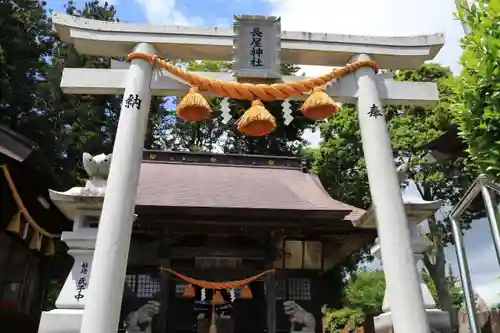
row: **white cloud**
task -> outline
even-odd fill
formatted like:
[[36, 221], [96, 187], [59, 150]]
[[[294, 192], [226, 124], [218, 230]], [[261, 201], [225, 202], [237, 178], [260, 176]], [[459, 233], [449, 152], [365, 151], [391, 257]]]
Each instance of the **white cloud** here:
[[500, 303], [500, 280], [496, 279], [497, 280], [493, 280], [489, 279], [489, 280], [475, 288], [477, 293], [483, 298], [488, 305], [493, 306], [494, 306]]
[[[500, 275], [500, 271], [495, 251], [493, 246], [493, 242], [487, 219], [481, 219], [473, 222], [471, 229], [465, 232], [464, 239], [464, 244], [467, 252], [467, 256], [473, 287], [478, 294], [485, 299], [488, 304], [495, 304], [500, 303], [500, 281], [498, 278]], [[446, 255], [456, 273], [458, 272], [455, 251], [453, 247], [449, 247], [446, 251]]]
[[142, 6], [147, 20], [151, 23], [171, 25], [192, 26], [203, 25], [203, 19], [198, 16], [187, 17], [178, 9], [176, 0], [135, 0], [138, 4]]
[[[446, 43], [436, 60], [446, 65], [451, 66], [454, 71], [458, 70], [457, 62], [460, 52], [458, 40], [463, 32], [460, 23], [454, 20], [452, 14], [455, 10], [454, 0], [403, 0], [313, 0], [306, 2], [299, 0], [268, 0], [272, 8], [272, 14], [281, 16], [283, 30], [346, 34], [376, 36], [405, 36], [442, 33], [446, 33]], [[330, 68], [314, 66], [304, 66], [303, 68], [308, 75], [318, 75], [327, 72]]]

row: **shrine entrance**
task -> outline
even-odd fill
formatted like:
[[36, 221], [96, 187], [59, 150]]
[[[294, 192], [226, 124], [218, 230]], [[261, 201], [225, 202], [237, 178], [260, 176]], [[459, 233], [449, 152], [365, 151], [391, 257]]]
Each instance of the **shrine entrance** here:
[[[171, 280], [170, 291], [175, 293], [170, 298], [169, 307], [167, 311], [167, 332], [190, 332], [207, 333], [215, 330], [220, 333], [247, 332], [266, 332], [266, 313], [265, 282], [256, 280], [242, 286], [243, 281], [222, 281], [217, 283], [209, 282], [218, 289], [205, 288], [190, 283], [177, 277]], [[206, 270], [199, 276], [215, 276], [209, 281], [220, 281], [216, 276], [231, 276], [230, 271], [226, 269], [212, 274]], [[233, 288], [225, 288], [233, 285], [238, 286]]]
[[[362, 215], [363, 211], [329, 198], [315, 175], [310, 172], [307, 164], [302, 158], [146, 151], [143, 155], [136, 210], [138, 215], [132, 236], [126, 279], [127, 291], [123, 301], [121, 321], [125, 330], [128, 318], [150, 302], [158, 302], [158, 312], [152, 315], [152, 333], [196, 332], [210, 327], [214, 306], [216, 311], [216, 321], [225, 329], [240, 333], [289, 332], [291, 324], [283, 305], [286, 300], [294, 302], [320, 322], [323, 301], [321, 285], [323, 272], [329, 270], [351, 253], [374, 239], [377, 235], [373, 230], [356, 228], [351, 223]], [[235, 189], [243, 183], [248, 184], [244, 194], [236, 194]], [[200, 187], [212, 195], [199, 195]]]
[[[143, 151], [145, 131], [152, 94], [184, 96], [177, 106], [177, 116], [189, 122], [212, 118], [213, 114], [206, 96], [221, 96], [222, 123], [228, 124], [240, 110], [231, 110], [229, 98], [251, 100], [250, 108], [233, 122], [235, 129], [248, 136], [262, 136], [271, 133], [278, 126], [289, 126], [295, 115], [321, 121], [337, 113], [337, 102], [356, 102], [364, 155], [375, 213], [395, 332], [429, 333], [418, 275], [415, 269], [408, 224], [402, 200], [383, 108], [385, 104], [430, 104], [439, 100], [435, 83], [395, 82], [391, 75], [379, 73], [378, 69], [414, 68], [433, 58], [445, 41], [442, 35], [396, 38], [335, 35], [282, 31], [279, 17], [235, 16], [234, 29], [165, 27], [90, 20], [53, 13], [52, 20], [61, 39], [83, 54], [126, 58], [126, 63], [112, 63], [113, 69], [65, 68], [61, 84], [63, 92], [77, 94], [123, 94], [124, 98], [108, 175], [90, 175], [89, 187], [53, 193], [52, 199], [62, 205], [71, 206], [75, 227], [67, 237], [69, 246], [85, 244], [86, 249], [71, 252], [77, 262], [89, 262], [90, 288], [80, 288], [81, 298], [77, 303], [72, 296], [75, 286], [70, 274], [61, 296], [63, 308], [43, 314], [39, 333], [61, 333], [58, 323], [63, 321], [74, 326], [63, 329], [65, 333], [113, 333], [124, 316], [137, 332], [152, 319], [160, 324], [157, 333], [193, 331], [194, 302], [176, 298], [182, 288], [168, 271], [157, 272], [160, 266], [199, 280], [229, 281], [243, 279], [271, 269], [276, 271], [250, 284], [255, 291], [255, 301], [248, 300], [249, 311], [235, 311], [230, 326], [241, 320], [248, 326], [240, 328], [249, 332], [291, 331], [291, 323], [281, 324], [280, 315], [302, 322], [309, 332], [320, 331], [322, 292], [319, 281], [321, 274], [375, 238], [374, 231], [355, 228], [352, 223], [362, 217], [363, 211], [330, 198], [303, 158], [178, 153]], [[140, 270], [147, 265], [157, 268], [148, 278], [159, 286], [156, 297], [143, 304], [126, 315], [120, 307], [125, 271]], [[189, 73], [166, 59], [234, 61], [233, 73]], [[312, 78], [280, 75], [281, 61], [293, 64], [336, 66], [328, 74]], [[84, 224], [85, 202], [99, 218], [97, 234], [95, 224]], [[282, 100], [282, 115], [272, 115], [265, 107], [265, 102]], [[305, 99], [299, 114], [291, 114], [290, 99]], [[234, 260], [235, 266], [225, 270], [206, 262]], [[108, 163], [111, 157], [95, 156], [96, 162]], [[68, 321], [68, 308], [75, 320]], [[267, 306], [261, 308], [258, 302], [263, 299]], [[73, 275], [81, 271], [75, 265]], [[131, 295], [139, 299], [137, 289]], [[264, 323], [260, 311], [266, 311]]]

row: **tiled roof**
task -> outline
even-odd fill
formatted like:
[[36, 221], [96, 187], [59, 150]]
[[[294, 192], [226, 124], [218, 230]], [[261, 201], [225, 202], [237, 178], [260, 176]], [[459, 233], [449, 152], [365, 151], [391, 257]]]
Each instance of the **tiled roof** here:
[[141, 168], [137, 199], [137, 205], [171, 207], [269, 209], [307, 211], [333, 211], [345, 214], [344, 220], [354, 221], [362, 215], [364, 211], [335, 200], [328, 195], [315, 174], [309, 172], [304, 161], [299, 158], [290, 158], [244, 155], [200, 154], [161, 152], [146, 152]]

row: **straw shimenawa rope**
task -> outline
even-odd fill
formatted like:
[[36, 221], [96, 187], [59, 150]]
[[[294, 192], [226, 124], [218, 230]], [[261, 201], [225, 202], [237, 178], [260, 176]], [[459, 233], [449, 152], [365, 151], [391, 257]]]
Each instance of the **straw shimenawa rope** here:
[[268, 84], [258, 84], [233, 82], [210, 79], [185, 70], [157, 57], [146, 53], [134, 52], [128, 55], [126, 60], [141, 59], [146, 60], [154, 66], [157, 65], [191, 85], [188, 93], [179, 102], [176, 107], [177, 116], [188, 121], [198, 121], [212, 118], [212, 111], [206, 100], [198, 91], [208, 91], [220, 97], [229, 97], [235, 99], [244, 99], [252, 101], [252, 105], [236, 122], [238, 130], [243, 133], [250, 136], [263, 136], [272, 132], [276, 127], [276, 119], [265, 107], [261, 101], [284, 100], [308, 92], [312, 91], [303, 104], [301, 110], [304, 116], [313, 120], [320, 120], [325, 119], [337, 112], [338, 107], [325, 91], [324, 86], [331, 81], [341, 77], [362, 67], [372, 67], [376, 73], [378, 70], [377, 65], [372, 61], [367, 60], [354, 62], [333, 70], [329, 73], [318, 77], [292, 82]]
[[28, 211], [21, 198], [19, 194], [12, 178], [8, 169], [7, 165], [0, 165], [13, 197], [19, 209], [23, 216], [32, 228], [37, 232], [45, 237], [50, 238], [58, 238], [61, 236], [58, 234], [53, 234], [48, 232], [37, 224]]
[[318, 77], [292, 82], [268, 84], [259, 84], [232, 82], [210, 79], [182, 69], [162, 59], [157, 56], [139, 52], [133, 52], [127, 55], [126, 61], [130, 61], [137, 58], [145, 60], [153, 64], [157, 64], [172, 74], [182, 79], [191, 85], [197, 87], [201, 90], [210, 92], [218, 96], [239, 99], [253, 100], [257, 99], [265, 101], [282, 100], [311, 91], [315, 88], [323, 86], [333, 80], [341, 77], [351, 72], [363, 67], [371, 67], [377, 72], [378, 68], [375, 62], [368, 60], [358, 61], [348, 64], [343, 67], [335, 69], [328, 73]]
[[174, 275], [190, 284], [195, 285], [201, 288], [211, 289], [215, 290], [226, 289], [230, 289], [245, 286], [261, 277], [270, 273], [274, 273], [276, 269], [267, 270], [256, 275], [245, 279], [233, 281], [221, 282], [217, 282], [201, 280], [196, 279], [186, 276], [171, 269], [166, 267], [160, 267], [161, 270], [169, 272]]

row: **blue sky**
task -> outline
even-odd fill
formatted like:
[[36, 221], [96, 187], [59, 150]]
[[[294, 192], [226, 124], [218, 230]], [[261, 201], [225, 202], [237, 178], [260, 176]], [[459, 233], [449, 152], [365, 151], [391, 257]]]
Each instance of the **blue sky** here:
[[[163, 0], [113, 0], [120, 20], [126, 22], [163, 24], [170, 25], [231, 26], [233, 14], [251, 14], [276, 15], [281, 17], [283, 30], [380, 36], [407, 36], [437, 33], [446, 33], [446, 42], [434, 61], [450, 67], [456, 74], [459, 70], [458, 60], [461, 53], [459, 40], [462, 35], [462, 27], [454, 18], [455, 5], [454, 0], [338, 0]], [[500, 273], [495, 257], [486, 222], [480, 219], [471, 230], [466, 233], [466, 243], [475, 289], [490, 302], [500, 302], [500, 298], [494, 294], [500, 290], [500, 280], [495, 279]], [[303, 71], [312, 76], [325, 73], [331, 69], [326, 67], [303, 66]], [[47, 0], [48, 8], [58, 11], [64, 11], [65, 0]], [[318, 132], [305, 134], [313, 146], [319, 143]], [[446, 255], [452, 264], [456, 262], [453, 249], [449, 248]], [[79, 0], [75, 2], [80, 8], [84, 2]]]
[[[186, 17], [194, 17], [191, 23], [201, 23], [206, 26], [225, 26], [229, 27], [232, 23], [232, 16], [235, 14], [259, 14], [264, 15], [271, 12], [271, 7], [268, 1], [258, 1], [238, 0], [230, 1], [220, 0], [216, 1], [196, 0], [188, 0], [177, 3], [176, 10]], [[118, 16], [121, 21], [130, 22], [146, 22], [152, 19], [145, 8], [146, 2], [131, 0], [120, 0], [118, 1], [110, 1], [109, 3], [115, 4]], [[66, 0], [48, 0], [48, 7], [57, 11], [63, 11]], [[168, 25], [169, 14], [165, 13], [165, 20], [155, 17], [151, 20], [160, 22]], [[81, 6], [85, 1], [76, 1], [77, 6]], [[179, 23], [173, 20], [171, 24]], [[162, 16], [158, 12], [158, 17]]]

